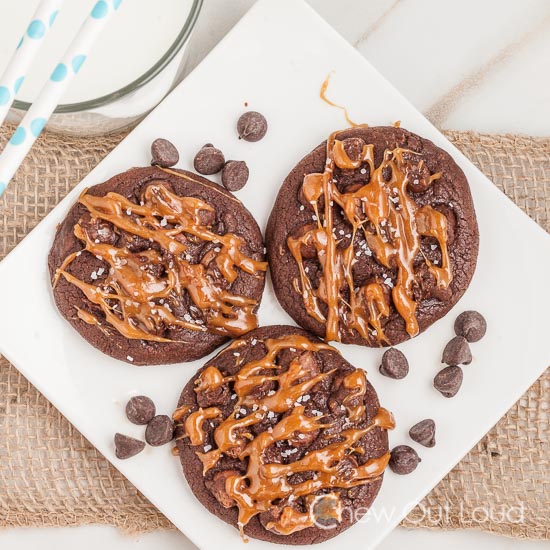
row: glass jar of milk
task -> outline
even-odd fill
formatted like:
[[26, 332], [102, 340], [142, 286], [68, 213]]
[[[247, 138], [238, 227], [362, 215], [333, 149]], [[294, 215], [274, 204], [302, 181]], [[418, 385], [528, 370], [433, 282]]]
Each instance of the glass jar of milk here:
[[[133, 125], [158, 104], [182, 76], [188, 41], [204, 0], [126, 0], [99, 37], [81, 70], [64, 95], [63, 100], [47, 124], [47, 130], [74, 135], [94, 135], [112, 132]], [[42, 87], [97, 0], [70, 0], [62, 5], [55, 23], [45, 40], [43, 47], [30, 68], [11, 111], [9, 120], [19, 122], [32, 101], [37, 98]], [[40, 0], [26, 0], [18, 2], [10, 2], [9, 16], [0, 18], [0, 71], [1, 75]]]

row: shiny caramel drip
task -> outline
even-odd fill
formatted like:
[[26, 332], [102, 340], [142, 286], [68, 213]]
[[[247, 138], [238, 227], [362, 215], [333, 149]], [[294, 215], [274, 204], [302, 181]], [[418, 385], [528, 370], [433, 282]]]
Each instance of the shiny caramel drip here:
[[[379, 342], [386, 341], [381, 321], [391, 313], [383, 285], [386, 281], [374, 280], [361, 287], [356, 287], [352, 272], [358, 251], [354, 250], [354, 239], [357, 232], [362, 233], [370, 251], [381, 265], [388, 268], [397, 267], [397, 282], [390, 286], [394, 306], [405, 322], [407, 332], [414, 337], [419, 331], [416, 312], [417, 303], [412, 296], [415, 277], [414, 261], [420, 251], [420, 236], [433, 237], [438, 241], [442, 258], [441, 267], [425, 261], [439, 288], [446, 289], [453, 279], [447, 246], [447, 218], [429, 205], [420, 207], [410, 198], [407, 187], [410, 182], [409, 166], [405, 157], [410, 151], [400, 148], [385, 151], [382, 163], [376, 169], [374, 165], [374, 147], [366, 144], [356, 161], [349, 158], [342, 142], [337, 139], [339, 132], [335, 132], [327, 139], [327, 160], [324, 172], [305, 175], [302, 187], [303, 196], [315, 210], [316, 225], [304, 226], [302, 236], [288, 237], [287, 244], [299, 268], [299, 282], [294, 280], [294, 286], [302, 294], [304, 307], [311, 317], [325, 324], [327, 340], [341, 340], [340, 323], [349, 329], [355, 329], [364, 339], [374, 335]], [[357, 169], [363, 162], [369, 166], [369, 180], [353, 192], [339, 192], [333, 180], [334, 168]], [[302, 246], [314, 248], [323, 273], [318, 288], [314, 289], [306, 273], [302, 253]], [[350, 245], [343, 249], [338, 248], [338, 236], [334, 234], [334, 207], [339, 207], [352, 228]], [[342, 289], [347, 286], [351, 294], [347, 301], [342, 298]], [[384, 169], [391, 169], [391, 178], [387, 182], [384, 177]], [[324, 197], [324, 212], [319, 212], [319, 200]], [[434, 174], [429, 179], [429, 185], [441, 175]], [[320, 303], [326, 304], [326, 315]]]
[[[224, 454], [248, 460], [246, 474], [229, 476], [225, 483], [225, 491], [239, 509], [238, 524], [241, 531], [254, 515], [272, 509], [274, 501], [308, 496], [308, 513], [298, 512], [289, 506], [283, 508], [281, 516], [268, 524], [268, 528], [281, 534], [289, 534], [311, 526], [315, 523], [314, 502], [316, 492], [332, 488], [348, 489], [377, 479], [383, 472], [389, 460], [389, 453], [347, 470], [344, 476], [337, 465], [348, 456], [356, 452], [362, 454], [363, 449], [356, 446], [362, 437], [375, 428], [390, 429], [394, 427], [393, 415], [382, 407], [366, 427], [357, 428], [352, 425], [366, 420], [365, 409], [363, 402], [367, 383], [364, 371], [356, 370], [346, 375], [341, 382], [349, 393], [342, 403], [347, 408], [349, 426], [339, 434], [338, 440], [321, 449], [308, 452], [304, 457], [288, 464], [274, 464], [266, 462], [265, 453], [268, 447], [280, 441], [289, 440], [330, 426], [323, 416], [308, 416], [302, 401], [311, 389], [335, 371], [318, 373], [313, 354], [323, 350], [337, 351], [323, 342], [312, 342], [299, 334], [264, 341], [266, 352], [262, 358], [245, 363], [236, 374], [220, 379], [221, 373], [214, 365], [205, 369], [197, 380], [196, 387], [209, 392], [224, 383], [233, 382], [237, 399], [232, 413], [212, 430], [215, 449], [197, 453], [204, 466], [204, 474], [215, 465]], [[204, 421], [218, 416], [219, 409], [212, 407], [192, 412], [183, 422], [185, 434], [193, 445], [203, 445], [205, 441]], [[283, 414], [277, 424], [254, 437], [248, 429], [275, 413]], [[302, 353], [294, 358], [286, 371], [280, 373], [276, 362], [277, 354], [286, 349]], [[315, 472], [312, 479], [293, 485], [287, 480], [292, 474], [306, 471]], [[254, 395], [254, 389], [267, 380], [275, 381], [274, 389], [261, 398]], [[245, 415], [242, 407], [249, 407]]]
[[326, 94], [332, 73], [329, 73], [326, 78], [323, 82], [321, 86], [320, 93], [320, 98], [326, 103], [331, 106], [341, 110], [344, 114], [346, 120], [349, 125], [353, 127], [360, 126], [350, 119], [349, 114], [347, 108], [341, 105], [337, 104], [328, 98]]
[[[57, 271], [54, 282], [61, 276], [81, 290], [89, 301], [101, 308], [107, 322], [126, 338], [167, 342], [171, 340], [159, 335], [167, 327], [180, 327], [196, 331], [211, 331], [222, 335], [237, 336], [257, 327], [256, 300], [232, 294], [217, 284], [208, 273], [204, 263], [191, 264], [188, 260], [186, 239], [192, 238], [217, 245], [211, 251], [211, 257], [223, 277], [230, 283], [238, 277], [238, 269], [255, 276], [266, 270], [267, 264], [248, 257], [242, 250], [244, 244], [241, 238], [233, 234], [218, 235], [201, 221], [201, 212], [214, 212], [212, 205], [193, 197], [181, 197], [171, 192], [160, 182], [153, 182], [147, 187], [141, 204], [137, 205], [121, 195], [112, 192], [100, 197], [83, 193], [78, 200], [95, 219], [105, 220], [120, 230], [157, 244], [171, 256], [167, 266], [162, 252], [152, 249], [133, 254], [126, 246], [118, 247], [92, 239], [80, 222], [74, 226], [74, 235], [84, 243], [84, 249], [107, 263], [106, 275], [94, 284], [88, 284], [66, 271], [67, 267], [81, 252], [74, 253], [67, 257]], [[193, 320], [189, 315], [183, 320], [173, 313], [168, 303], [171, 297], [180, 297], [184, 292], [188, 293], [195, 306], [204, 312], [206, 322]], [[162, 265], [166, 274], [160, 277], [143, 267], [144, 260], [151, 265]], [[88, 312], [79, 314], [80, 319], [90, 324], [100, 324], [96, 316]]]

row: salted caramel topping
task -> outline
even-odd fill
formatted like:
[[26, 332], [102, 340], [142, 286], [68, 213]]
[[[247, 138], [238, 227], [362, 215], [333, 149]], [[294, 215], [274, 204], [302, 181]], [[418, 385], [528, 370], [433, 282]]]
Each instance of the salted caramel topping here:
[[[287, 244], [299, 268], [299, 279], [292, 282], [302, 295], [303, 303], [309, 315], [326, 326], [326, 339], [340, 341], [342, 325], [346, 330], [354, 329], [364, 338], [374, 338], [379, 342], [387, 341], [383, 328], [383, 319], [390, 315], [390, 294], [395, 308], [405, 322], [407, 332], [414, 337], [419, 331], [413, 290], [416, 280], [415, 265], [421, 252], [420, 237], [432, 237], [438, 241], [442, 259], [440, 266], [433, 265], [428, 259], [423, 258], [439, 289], [446, 289], [453, 279], [447, 246], [447, 217], [429, 205], [419, 206], [411, 197], [407, 188], [414, 178], [415, 158], [421, 155], [402, 148], [385, 151], [381, 165], [374, 167], [374, 145], [365, 144], [357, 160], [351, 159], [346, 152], [343, 141], [337, 139], [340, 132], [335, 132], [327, 139], [327, 159], [324, 172], [305, 175], [302, 187], [303, 196], [313, 208], [315, 223], [304, 226], [300, 235], [288, 237]], [[389, 277], [382, 279], [375, 277], [362, 286], [356, 285], [352, 270], [361, 254], [375, 257], [378, 263], [387, 268], [398, 270], [395, 285]], [[365, 183], [354, 185], [352, 190], [339, 191], [334, 180], [335, 167], [342, 169], [356, 169], [365, 164]], [[323, 273], [315, 289], [304, 267], [303, 248], [314, 249]], [[334, 219], [337, 209], [351, 226], [349, 246], [339, 247], [342, 232], [336, 233]], [[441, 177], [438, 173], [427, 178], [426, 185]], [[415, 166], [420, 169], [424, 161], [420, 160]]]
[[[214, 366], [210, 366], [202, 372], [196, 383], [196, 388], [207, 392], [231, 382], [237, 398], [231, 413], [215, 427], [205, 452], [197, 451], [197, 455], [203, 463], [204, 473], [215, 466], [223, 455], [247, 460], [247, 471], [242, 475], [228, 475], [225, 484], [225, 491], [239, 509], [238, 523], [240, 530], [257, 514], [273, 509], [279, 502], [283, 502], [280, 516], [269, 523], [267, 528], [281, 534], [290, 534], [315, 524], [318, 499], [322, 497], [332, 498], [332, 513], [339, 522], [341, 517], [338, 493], [315, 495], [320, 491], [330, 489], [347, 489], [370, 482], [382, 474], [389, 460], [389, 452], [378, 458], [372, 458], [361, 465], [349, 460], [345, 473], [340, 465], [342, 461], [354, 454], [360, 455], [365, 452], [358, 441], [375, 428], [390, 429], [394, 427], [393, 417], [386, 409], [380, 408], [374, 418], [368, 423], [363, 401], [367, 383], [364, 371], [358, 369], [344, 376], [341, 383], [347, 391], [342, 403], [348, 412], [346, 424], [341, 432], [327, 440], [327, 446], [306, 453], [300, 459], [287, 463], [269, 463], [266, 453], [269, 447], [280, 442], [298, 441], [310, 434], [332, 425], [328, 418], [314, 410], [306, 409], [305, 403], [310, 399], [309, 392], [324, 379], [332, 375], [334, 371], [320, 372], [314, 354], [324, 350], [337, 351], [323, 342], [313, 342], [298, 334], [262, 341], [266, 351], [260, 359], [247, 362], [233, 375], [220, 378], [221, 372]], [[183, 422], [184, 434], [192, 445], [205, 445], [204, 421], [220, 417], [220, 410], [214, 407], [192, 411]], [[270, 418], [274, 418], [274, 413], [282, 414], [276, 424], [254, 436], [250, 428]], [[285, 371], [281, 371], [277, 357], [284, 349], [297, 352]], [[300, 497], [306, 497], [307, 512], [300, 512], [285, 503]], [[292, 485], [288, 478], [299, 472], [313, 472], [312, 478]], [[274, 389], [259, 397], [255, 389], [272, 380]]]
[[[258, 276], [267, 269], [267, 263], [254, 260], [243, 252], [244, 242], [239, 236], [229, 233], [219, 235], [212, 231], [211, 224], [202, 220], [208, 215], [213, 220], [214, 207], [196, 197], [181, 197], [171, 192], [160, 182], [153, 182], [146, 188], [142, 201], [139, 205], [114, 192], [101, 197], [83, 193], [78, 200], [88, 210], [93, 224], [99, 220], [110, 223], [118, 232], [150, 242], [151, 248], [140, 252], [132, 252], [125, 243], [117, 246], [92, 238], [87, 225], [79, 221], [74, 228], [74, 234], [84, 245], [84, 250], [106, 262], [109, 266], [91, 274], [93, 283], [87, 283], [68, 272], [67, 268], [82, 251], [69, 255], [55, 273], [54, 285], [61, 276], [82, 291], [88, 300], [100, 308], [105, 317], [106, 322], [127, 338], [166, 342], [172, 341], [165, 336], [165, 330], [179, 327], [196, 331], [210, 331], [221, 335], [238, 336], [257, 327], [256, 300], [233, 294], [222, 286], [210, 270], [209, 264], [213, 264], [223, 279], [231, 283], [237, 278], [239, 270]], [[170, 305], [174, 300], [177, 304], [184, 294], [188, 294], [195, 307], [202, 311], [203, 318], [196, 319], [187, 313], [183, 319], [176, 315]], [[192, 263], [189, 249], [202, 242], [215, 244], [199, 263]], [[79, 310], [78, 315], [85, 323], [103, 325], [95, 314]]]

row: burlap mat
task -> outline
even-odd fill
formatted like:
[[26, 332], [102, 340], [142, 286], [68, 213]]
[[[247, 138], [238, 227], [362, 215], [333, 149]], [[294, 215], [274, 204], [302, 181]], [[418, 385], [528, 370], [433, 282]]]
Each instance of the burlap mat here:
[[[0, 526], [59, 526], [92, 523], [108, 523], [133, 532], [173, 527], [169, 521], [159, 512], [69, 424], [61, 414], [5, 360], [0, 359]], [[550, 539], [550, 370], [547, 371], [508, 413], [403, 522], [406, 527], [459, 528], [474, 527], [511, 536]], [[46, 135], [41, 137], [0, 202], [0, 259], [10, 251], [123, 136], [112, 136], [85, 140]], [[446, 132], [447, 137], [456, 145], [493, 181], [526, 212], [549, 232], [550, 228], [550, 140], [506, 135], [482, 135], [474, 133]], [[9, 131], [0, 131], [0, 145], [4, 144]]]

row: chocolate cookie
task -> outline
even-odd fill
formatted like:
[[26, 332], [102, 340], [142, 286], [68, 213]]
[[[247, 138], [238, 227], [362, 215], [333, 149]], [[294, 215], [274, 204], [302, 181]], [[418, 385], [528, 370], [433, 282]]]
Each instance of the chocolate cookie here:
[[231, 337], [237, 337], [257, 327], [256, 313], [263, 291], [266, 266], [261, 232], [252, 216], [238, 199], [218, 185], [190, 172], [156, 167], [131, 169], [85, 191], [58, 228], [49, 257], [49, 269], [56, 303], [61, 313], [82, 336], [101, 351], [115, 358], [138, 365], [148, 365], [189, 361], [204, 357]]
[[335, 349], [303, 330], [288, 326], [269, 326], [260, 328], [233, 342], [197, 372], [185, 387], [173, 416], [176, 423], [176, 442], [184, 473], [194, 494], [209, 511], [238, 528], [243, 535], [282, 544], [311, 544], [331, 538], [358, 521], [371, 505], [380, 488], [384, 470], [389, 460], [387, 429], [394, 427], [392, 414], [380, 407], [375, 390], [367, 380], [365, 372], [352, 366]]
[[279, 302], [298, 324], [324, 339], [371, 346], [394, 345], [417, 335], [448, 312], [466, 290], [474, 273], [477, 258], [479, 235], [470, 190], [465, 175], [449, 155], [431, 142], [401, 128], [360, 126], [333, 134], [303, 159], [290, 173], [281, 187], [267, 226], [266, 238], [272, 281]]

